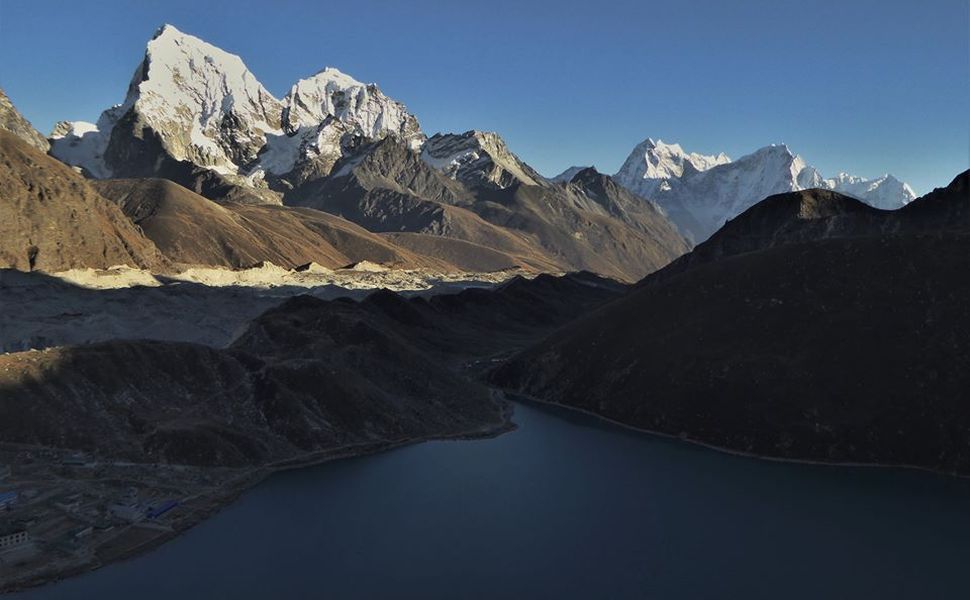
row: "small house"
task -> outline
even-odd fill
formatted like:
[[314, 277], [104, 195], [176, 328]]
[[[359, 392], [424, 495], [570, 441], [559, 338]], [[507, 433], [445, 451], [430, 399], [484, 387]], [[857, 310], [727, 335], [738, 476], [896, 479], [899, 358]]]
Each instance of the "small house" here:
[[0, 531], [0, 552], [14, 549], [27, 544], [30, 540], [29, 533], [25, 530], [18, 530]]

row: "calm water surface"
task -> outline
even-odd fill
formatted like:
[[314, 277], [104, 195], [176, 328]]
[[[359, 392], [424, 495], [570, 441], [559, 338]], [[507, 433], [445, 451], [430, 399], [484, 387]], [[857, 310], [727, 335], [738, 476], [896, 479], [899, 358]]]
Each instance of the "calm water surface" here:
[[219, 515], [145, 556], [11, 598], [234, 598], [881, 598], [970, 598], [970, 481], [899, 470], [827, 467], [774, 463], [727, 455], [687, 444], [622, 430], [584, 416], [520, 404], [515, 411], [519, 430], [492, 440], [427, 443], [377, 455], [279, 474], [250, 491]]

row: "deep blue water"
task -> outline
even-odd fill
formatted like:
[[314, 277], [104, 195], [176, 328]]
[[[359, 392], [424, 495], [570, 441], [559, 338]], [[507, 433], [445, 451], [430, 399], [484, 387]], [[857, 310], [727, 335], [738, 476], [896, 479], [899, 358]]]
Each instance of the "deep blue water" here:
[[516, 406], [517, 431], [490, 440], [434, 442], [273, 476], [213, 518], [149, 554], [13, 598], [519, 598], [915, 598], [970, 598], [970, 481], [911, 471], [784, 464], [733, 456], [679, 442], [626, 431], [586, 417], [547, 408]]

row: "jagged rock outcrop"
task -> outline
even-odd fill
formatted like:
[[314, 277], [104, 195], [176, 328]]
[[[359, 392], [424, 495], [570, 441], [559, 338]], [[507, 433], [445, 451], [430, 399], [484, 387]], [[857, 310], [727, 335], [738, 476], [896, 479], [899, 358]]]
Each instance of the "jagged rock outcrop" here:
[[0, 129], [8, 131], [26, 142], [40, 151], [46, 153], [49, 149], [49, 142], [37, 131], [33, 127], [14, 106], [2, 88], [0, 88]]
[[505, 189], [515, 184], [536, 185], [546, 185], [546, 180], [537, 172], [522, 161], [510, 151], [504, 141], [494, 132], [473, 131], [460, 134], [438, 134], [427, 140], [422, 149], [421, 157], [427, 163], [450, 177], [474, 188], [484, 187]]

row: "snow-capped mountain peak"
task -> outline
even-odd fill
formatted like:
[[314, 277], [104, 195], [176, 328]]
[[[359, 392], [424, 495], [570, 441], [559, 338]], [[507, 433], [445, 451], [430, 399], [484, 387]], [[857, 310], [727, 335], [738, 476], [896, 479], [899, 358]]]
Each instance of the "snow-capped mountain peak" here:
[[422, 149], [421, 158], [429, 165], [443, 172], [450, 177], [472, 185], [505, 188], [517, 183], [523, 183], [527, 185], [546, 185], [546, 180], [509, 150], [503, 139], [496, 133], [473, 130], [460, 134], [437, 134], [427, 140]]
[[[105, 111], [96, 125], [84, 122], [60, 123], [52, 134], [52, 155], [69, 164], [81, 167], [94, 177], [151, 175], [159, 171], [162, 158], [188, 162], [227, 175], [239, 183], [262, 187], [265, 175], [281, 177], [324, 174], [342, 156], [344, 145], [355, 139], [378, 139], [395, 134], [417, 151], [425, 139], [417, 120], [401, 103], [386, 96], [375, 84], [364, 84], [332, 67], [296, 83], [282, 101], [272, 96], [239, 57], [168, 25], [162, 26], [147, 44], [145, 56], [133, 75], [124, 103]], [[127, 131], [111, 135], [118, 123], [122, 123]]]
[[360, 134], [371, 139], [380, 139], [389, 134], [397, 135], [414, 149], [419, 148], [426, 138], [422, 132], [416, 117], [408, 112], [403, 104], [386, 96], [375, 84], [364, 84], [335, 68], [327, 67], [311, 77], [298, 81], [284, 98], [283, 122], [287, 130], [291, 132], [307, 126], [315, 126], [331, 115], [346, 124], [359, 130]]
[[873, 179], [867, 179], [841, 172], [836, 177], [824, 180], [823, 185], [817, 186], [834, 190], [862, 200], [877, 208], [890, 209], [897, 209], [915, 199], [916, 193], [909, 184], [903, 182], [888, 173]]
[[720, 164], [726, 164], [731, 160], [726, 154], [706, 155], [695, 153], [686, 153], [678, 143], [669, 144], [662, 141], [648, 138], [635, 147], [615, 176], [620, 183], [635, 193], [648, 197], [657, 190], [665, 179], [679, 178], [687, 174], [704, 171]]
[[138, 168], [131, 164], [131, 149], [110, 146], [113, 130], [122, 117], [128, 115], [126, 126], [131, 128], [131, 137], [143, 139], [145, 130], [151, 130], [162, 150], [175, 160], [183, 160], [226, 174], [237, 174], [243, 165], [253, 160], [265, 143], [267, 133], [279, 133], [282, 104], [267, 91], [238, 56], [224, 51], [171, 25], [163, 25], [147, 44], [145, 55], [133, 76], [124, 102], [103, 112], [96, 125], [79, 121], [59, 123], [52, 134], [52, 154], [66, 163], [84, 168], [94, 177], [125, 175]]
[[49, 137], [51, 146], [50, 153], [63, 162], [85, 171], [94, 178], [108, 178], [114, 175], [113, 170], [108, 166], [105, 156], [113, 127], [127, 108], [120, 104], [103, 111], [96, 124], [83, 121], [62, 121], [57, 123]]
[[852, 196], [881, 208], [897, 208], [915, 198], [912, 189], [890, 176], [870, 180], [841, 173], [833, 179], [826, 179], [813, 167], [784, 144], [772, 144], [758, 149], [732, 162], [726, 155], [707, 156], [685, 153], [680, 146], [647, 139], [636, 147], [615, 177], [617, 181], [632, 191], [661, 205], [686, 235], [700, 243], [727, 221], [769, 195], [811, 188], [831, 189]]
[[225, 172], [237, 172], [239, 166], [253, 159], [265, 142], [266, 133], [280, 133], [281, 103], [268, 92], [238, 56], [224, 51], [196, 37], [183, 33], [171, 25], [164, 25], [148, 44], [143, 65], [135, 74], [125, 105], [131, 105], [147, 124], [160, 134], [167, 149], [176, 160], [184, 160]]

